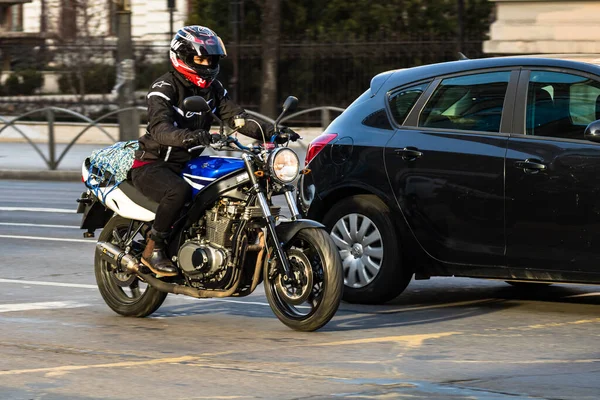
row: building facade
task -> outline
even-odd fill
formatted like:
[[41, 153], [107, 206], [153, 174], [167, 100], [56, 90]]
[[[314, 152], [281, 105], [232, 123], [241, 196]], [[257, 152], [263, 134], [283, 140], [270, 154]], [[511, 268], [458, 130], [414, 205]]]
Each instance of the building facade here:
[[5, 70], [10, 68], [11, 54], [16, 45], [21, 44], [36, 46], [43, 42], [43, 36], [39, 30], [30, 32], [24, 31], [24, 16], [23, 14], [24, 6], [32, 0], [0, 0], [0, 70]]
[[600, 26], [597, 19], [600, 14], [600, 1], [588, 0], [562, 1], [550, 0], [489, 0], [496, 3], [496, 11], [497, 19], [492, 25], [490, 31], [490, 39], [484, 43], [484, 52], [494, 55], [543, 54], [561, 55], [565, 58], [582, 59], [595, 59], [600, 57]]
[[[116, 17], [117, 5], [117, 0], [32, 0], [22, 5], [23, 24], [21, 29], [25, 32], [45, 32], [49, 38], [55, 35], [62, 39], [72, 39], [92, 37], [116, 37], [117, 33]], [[171, 13], [168, 0], [128, 0], [131, 12], [132, 39], [136, 42], [142, 42], [150, 44], [165, 44], [169, 42]], [[173, 17], [173, 23], [174, 29], [184, 24], [189, 9], [189, 0], [174, 0]]]

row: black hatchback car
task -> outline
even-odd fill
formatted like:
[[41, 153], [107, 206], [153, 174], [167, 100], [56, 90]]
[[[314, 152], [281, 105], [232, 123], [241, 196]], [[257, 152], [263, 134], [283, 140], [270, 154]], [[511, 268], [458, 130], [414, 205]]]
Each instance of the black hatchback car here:
[[328, 228], [339, 249], [345, 272], [345, 301], [380, 304], [401, 294], [413, 276], [425, 280], [431, 276], [455, 276], [503, 279], [515, 284], [564, 282], [600, 284], [600, 120], [600, 67], [592, 64], [554, 59], [508, 57], [450, 62], [382, 73], [372, 79], [370, 87], [358, 98], [309, 146], [306, 162], [311, 171], [298, 182], [298, 204], [307, 217], [322, 221]]

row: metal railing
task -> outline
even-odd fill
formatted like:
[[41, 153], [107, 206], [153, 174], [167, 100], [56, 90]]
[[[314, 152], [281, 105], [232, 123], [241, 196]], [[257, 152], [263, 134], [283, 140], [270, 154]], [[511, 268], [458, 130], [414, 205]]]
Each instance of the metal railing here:
[[[113, 142], [118, 141], [113, 136], [102, 127], [99, 123], [109, 117], [123, 112], [135, 109], [137, 110], [146, 111], [146, 107], [137, 106], [119, 109], [105, 114], [94, 120], [93, 120], [82, 114], [68, 109], [57, 107], [46, 107], [30, 111], [12, 119], [8, 120], [0, 116], [0, 123], [5, 124], [0, 129], [0, 134], [8, 128], [11, 127], [15, 130], [30, 144], [43, 160], [50, 170], [56, 170], [60, 163], [71, 148], [82, 136], [86, 132], [91, 128], [96, 127], [103, 133]], [[67, 145], [57, 158], [56, 156], [55, 117], [57, 113], [67, 114], [88, 123]], [[34, 114], [45, 113], [48, 126], [48, 157], [46, 157], [38, 145], [19, 128], [16, 123]], [[313, 112], [321, 111], [321, 122], [323, 129], [331, 122], [331, 112], [344, 112], [343, 108], [328, 106], [323, 106], [300, 111], [282, 118], [281, 122], [289, 121], [301, 115]], [[263, 121], [270, 123], [275, 122], [271, 118], [259, 113], [247, 110], [248, 114]], [[308, 144], [299, 142], [300, 146], [306, 148]]]
[[[133, 109], [139, 109], [146, 110], [146, 107], [133, 107], [121, 109], [105, 114], [98, 118], [93, 120], [82, 114], [71, 110], [57, 107], [47, 107], [28, 112], [8, 121], [0, 116], [0, 122], [6, 124], [0, 130], [0, 134], [10, 126], [14, 129], [29, 143], [40, 156], [48, 166], [50, 170], [56, 170], [61, 161], [70, 149], [85, 132], [92, 127], [96, 127], [106, 135], [111, 141], [116, 142], [115, 138], [102, 127], [99, 122], [112, 115]], [[56, 144], [54, 128], [56, 113], [65, 113], [89, 123], [82, 131], [78, 133], [74, 139], [70, 142], [56, 160]], [[39, 147], [15, 124], [19, 121], [33, 114], [41, 113], [46, 112], [48, 127], [48, 158], [44, 155]]]

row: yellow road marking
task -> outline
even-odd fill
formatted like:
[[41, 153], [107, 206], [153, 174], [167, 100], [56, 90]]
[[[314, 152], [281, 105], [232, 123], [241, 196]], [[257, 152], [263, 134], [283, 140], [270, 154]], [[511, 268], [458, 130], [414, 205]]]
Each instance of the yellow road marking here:
[[55, 367], [16, 370], [0, 371], [0, 376], [7, 375], [16, 375], [30, 373], [48, 373], [54, 375], [74, 371], [99, 368], [131, 367], [147, 365], [153, 365], [184, 362], [191, 361], [198, 361], [201, 357], [193, 356], [185, 356], [181, 357], [158, 359], [142, 361], [122, 362], [103, 364], [81, 365], [75, 365]]
[[[244, 362], [237, 362], [233, 365], [225, 364], [217, 364], [208, 362], [210, 363], [190, 363], [186, 365], [203, 368], [208, 368], [221, 370], [250, 372], [252, 373], [278, 375], [291, 376], [295, 376], [307, 379], [331, 379], [346, 380], [351, 378], [343, 376], [333, 375], [326, 373], [308, 373], [304, 371], [300, 372], [293, 372], [298, 367], [287, 363], [259, 362], [257, 364], [262, 364], [263, 368], [255, 368], [244, 364]], [[279, 368], [279, 370], [271, 368]]]
[[413, 335], [391, 336], [360, 339], [340, 341], [317, 344], [312, 345], [315, 346], [338, 346], [358, 344], [380, 343], [391, 342], [403, 342], [410, 347], [420, 347], [425, 340], [436, 339], [449, 336], [462, 334], [462, 332], [441, 332], [441, 333]]
[[209, 397], [203, 396], [199, 396], [201, 397], [185, 397], [186, 400], [191, 400], [210, 399], [233, 399], [252, 398], [257, 398], [254, 396], [207, 396]]
[[489, 363], [494, 364], [557, 364], [596, 363], [600, 362], [600, 359], [591, 359], [569, 360], [562, 360], [556, 359], [554, 360], [514, 360], [516, 361], [508, 360], [435, 360], [436, 363], [446, 363], [469, 364]]
[[593, 318], [595, 319], [577, 320], [579, 321], [560, 322], [543, 324], [539, 324], [524, 326], [517, 327], [495, 328], [487, 328], [486, 331], [490, 331], [491, 330], [495, 331], [502, 330], [532, 330], [539, 329], [560, 327], [585, 324], [600, 323], [600, 318]]
[[[236, 351], [228, 351], [211, 354], [205, 354], [201, 356], [187, 356], [139, 361], [120, 362], [103, 364], [79, 365], [72, 365], [53, 367], [27, 369], [23, 369], [0, 371], [0, 376], [25, 374], [34, 373], [44, 373], [50, 376], [59, 376], [69, 372], [91, 369], [129, 367], [187, 362], [194, 362], [198, 363], [207, 358], [222, 355], [236, 353]], [[425, 340], [434, 339], [460, 334], [463, 332], [442, 332], [433, 334], [408, 335], [361, 339], [312, 344], [309, 346], [338, 346], [358, 344], [373, 343], [402, 342], [411, 348], [420, 347]], [[194, 364], [197, 366], [205, 366], [202, 364]], [[304, 347], [307, 345], [301, 345], [300, 347]]]

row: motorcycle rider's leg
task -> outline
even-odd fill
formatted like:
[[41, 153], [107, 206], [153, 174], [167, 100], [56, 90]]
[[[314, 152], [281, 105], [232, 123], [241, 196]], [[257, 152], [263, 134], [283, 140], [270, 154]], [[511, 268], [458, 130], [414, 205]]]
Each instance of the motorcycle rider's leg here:
[[142, 263], [150, 268], [153, 272], [165, 276], [173, 276], [179, 272], [165, 253], [166, 241], [169, 236], [173, 224], [179, 216], [182, 208], [191, 196], [191, 187], [179, 176], [180, 166], [158, 161], [132, 170], [132, 180], [135, 186], [146, 196], [159, 203], [149, 240], [142, 256]]
[[165, 254], [165, 240], [169, 237], [169, 232], [155, 232], [153, 229], [142, 255], [142, 263], [145, 265], [157, 274], [164, 276], [174, 276], [178, 274], [178, 269]]

